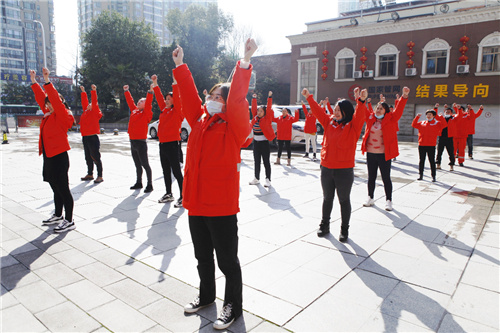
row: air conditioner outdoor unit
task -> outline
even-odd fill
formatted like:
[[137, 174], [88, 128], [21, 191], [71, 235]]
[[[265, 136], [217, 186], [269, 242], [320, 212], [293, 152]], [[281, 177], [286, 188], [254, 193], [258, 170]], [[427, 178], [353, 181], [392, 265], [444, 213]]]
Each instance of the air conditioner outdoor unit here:
[[362, 78], [362, 72], [360, 71], [354, 71], [353, 77], [356, 78]]
[[372, 70], [365, 70], [363, 74], [364, 79], [365, 78], [369, 78], [373, 77], [374, 73], [374, 71]]
[[406, 68], [405, 71], [405, 76], [416, 76], [417, 72], [417, 69], [415, 68]]
[[462, 74], [469, 73], [469, 65], [458, 65], [457, 68], [457, 74]]

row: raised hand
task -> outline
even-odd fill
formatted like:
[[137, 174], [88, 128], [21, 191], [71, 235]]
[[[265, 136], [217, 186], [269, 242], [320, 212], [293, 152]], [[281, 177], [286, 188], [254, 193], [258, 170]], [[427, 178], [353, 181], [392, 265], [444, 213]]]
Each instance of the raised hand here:
[[175, 64], [177, 65], [175, 66], [179, 66], [183, 64], [183, 59], [184, 55], [182, 47], [178, 45], [176, 49], [172, 52], [172, 56]]
[[154, 73], [151, 77], [152, 83], [153, 81], [153, 86], [158, 86], [157, 81], [157, 75], [155, 74]]
[[44, 79], [46, 83], [49, 83], [50, 81], [49, 77], [50, 73], [50, 72], [45, 66], [42, 70]]
[[310, 94], [307, 88], [304, 88], [301, 93], [306, 99], [310, 96]]
[[252, 56], [258, 48], [256, 43], [254, 39], [250, 38], [249, 37], [245, 43], [244, 61], [249, 63]]
[[33, 83], [37, 83], [36, 78], [36, 72], [34, 70], [30, 70], [30, 74], [31, 82]]
[[124, 91], [128, 91], [129, 89], [129, 85], [124, 85], [123, 87]]
[[80, 88], [81, 92], [85, 92], [85, 90], [84, 86], [80, 85]]
[[368, 94], [367, 89], [363, 89], [363, 91], [362, 89], [359, 96], [360, 100], [364, 102], [367, 98]]
[[95, 91], [96, 91], [97, 88], [95, 84], [92, 84], [91, 87], [92, 90]]
[[408, 98], [408, 97], [410, 90], [409, 88], [405, 86], [404, 88], [403, 86], [403, 90], [402, 97], [404, 98]]

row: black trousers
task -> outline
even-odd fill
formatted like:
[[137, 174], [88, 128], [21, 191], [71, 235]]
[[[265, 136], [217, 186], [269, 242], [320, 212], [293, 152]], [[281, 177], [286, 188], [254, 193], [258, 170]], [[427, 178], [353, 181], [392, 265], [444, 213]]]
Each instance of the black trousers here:
[[146, 171], [147, 179], [147, 184], [152, 184], [152, 173], [151, 168], [149, 164], [147, 152], [148, 151], [147, 146], [147, 142], [144, 140], [130, 140], [131, 146], [131, 151], [133, 159], [135, 164], [136, 169], [136, 173], [137, 179], [135, 183], [142, 184], [142, 172], [143, 174], [142, 167]]
[[436, 164], [441, 164], [442, 156], [445, 147], [449, 157], [449, 165], [453, 166], [455, 163], [455, 155], [453, 149], [454, 149], [453, 142], [453, 138], [440, 136], [438, 142], [438, 149], [436, 159]]
[[386, 196], [386, 200], [392, 200], [392, 191], [393, 187], [390, 175], [391, 171], [391, 159], [386, 161], [384, 153], [380, 154], [374, 153], [367, 153], [368, 182], [368, 194], [373, 200], [378, 168], [380, 171]]
[[224, 306], [232, 301], [234, 314], [238, 317], [242, 312], [242, 277], [240, 263], [238, 257], [238, 233], [237, 218], [235, 214], [228, 216], [211, 217], [197, 216], [189, 216], [189, 223], [190, 231], [194, 247], [195, 256], [198, 262], [197, 268], [200, 279], [200, 300], [201, 304], [206, 304], [215, 300], [216, 294], [214, 251], [215, 250], [218, 266], [225, 276], [226, 281], [224, 301]]
[[283, 145], [285, 145], [286, 150], [287, 148], [287, 153], [288, 159], [291, 159], [291, 145], [290, 147], [291, 140], [277, 140], [278, 144], [278, 153], [277, 157], [280, 158], [281, 158], [282, 153], [283, 149]]
[[333, 206], [333, 202], [336, 190], [341, 209], [342, 228], [348, 228], [351, 214], [350, 194], [354, 178], [353, 168], [337, 169], [331, 169], [321, 166], [321, 183], [323, 191], [322, 222], [324, 223], [328, 223], [330, 219]]
[[62, 216], [64, 207], [65, 215], [65, 219], [69, 221], [73, 221], [73, 213], [74, 201], [69, 186], [68, 172], [69, 170], [69, 157], [67, 151], [49, 158], [45, 155], [44, 151], [43, 156], [44, 163], [43, 166], [43, 179], [49, 183], [53, 191], [54, 195], [55, 215]]
[[171, 173], [173, 173], [177, 181], [179, 188], [180, 192], [180, 196], [182, 199], [182, 193], [183, 177], [180, 166], [179, 157], [179, 143], [176, 141], [169, 142], [159, 143], [159, 148], [161, 164], [163, 171], [165, 185], [167, 194], [172, 194], [172, 180]]
[[83, 136], [82, 139], [87, 167], [88, 171], [87, 170], [87, 175], [93, 175], [94, 162], [97, 169], [97, 176], [102, 178], [103, 172], [100, 150], [100, 141], [98, 135], [92, 135], [88, 136]]
[[473, 155], [473, 135], [471, 134], [469, 134], [467, 138], [467, 142], [468, 152], [469, 157], [472, 157]]
[[420, 146], [418, 147], [419, 151], [419, 173], [420, 177], [423, 177], [424, 166], [425, 164], [426, 154], [430, 164], [431, 170], [431, 175], [434, 179], [436, 176], [436, 171], [435, 154], [435, 150], [436, 150], [435, 146]]
[[266, 178], [271, 180], [271, 176], [270, 153], [270, 145], [268, 140], [258, 141], [254, 140], [253, 143], [254, 166], [255, 178], [260, 180], [261, 159], [262, 159], [265, 169]]
[[182, 141], [178, 141], [178, 145], [179, 157], [179, 161], [180, 163], [184, 163], [184, 158], [182, 148]]

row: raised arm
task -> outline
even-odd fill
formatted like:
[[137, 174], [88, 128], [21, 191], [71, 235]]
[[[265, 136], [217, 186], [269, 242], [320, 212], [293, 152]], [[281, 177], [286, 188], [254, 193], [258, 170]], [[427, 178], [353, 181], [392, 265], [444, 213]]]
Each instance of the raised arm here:
[[202, 101], [199, 96], [192, 76], [187, 65], [183, 63], [183, 56], [184, 56], [182, 47], [179, 46], [173, 51], [172, 56], [176, 67], [173, 71], [177, 84], [182, 105], [182, 111], [184, 115], [191, 127], [194, 127], [197, 121], [203, 114]]
[[152, 108], [153, 94], [153, 89], [152, 85], [151, 85], [146, 98], [145, 105], [143, 113], [143, 116], [146, 117], [148, 123], [150, 122], [153, 116]]
[[31, 86], [33, 93], [34, 91], [35, 99], [40, 108], [44, 114], [50, 111], [46, 108], [45, 103], [46, 94], [44, 90], [41, 87], [36, 80], [36, 73], [34, 70], [30, 70], [30, 75], [32, 84]]
[[[355, 88], [354, 95], [359, 97], [355, 99], [357, 104], [356, 103], [355, 111], [353, 115], [352, 123], [354, 128], [361, 130], [361, 128], [366, 120], [365, 115], [366, 117], [366, 101], [368, 94], [367, 89], [364, 89], [360, 91], [359, 92], [359, 88]], [[358, 91], [355, 90], [357, 89]]]
[[157, 83], [157, 75], [155, 74], [151, 76], [151, 79], [153, 83], [153, 89], [155, 98], [161, 111], [163, 111], [166, 107], [165, 99], [162, 93], [160, 88]]
[[300, 114], [299, 110], [296, 110], [295, 113], [295, 115], [292, 122], [296, 122], [300, 120]]
[[226, 104], [226, 114], [228, 122], [228, 126], [233, 133], [239, 146], [243, 144], [249, 134], [250, 128], [248, 125], [248, 102], [246, 98], [251, 77], [252, 67], [250, 64], [250, 59], [257, 49], [257, 46], [254, 40], [249, 38], [245, 44], [245, 48], [244, 59], [238, 62], [235, 70]]
[[137, 108], [136, 104], [135, 104], [131, 94], [129, 91], [129, 87], [130, 86], [127, 85], [123, 86], [125, 97], [130, 110], [130, 112], [132, 112], [137, 109]]
[[330, 117], [326, 114], [325, 110], [314, 100], [314, 96], [311, 94], [309, 92], [305, 87], [302, 91], [302, 95], [306, 98], [313, 114], [316, 118], [322, 125], [325, 129], [326, 128], [330, 121]]
[[100, 119], [102, 117], [102, 113], [99, 107], [98, 101], [97, 88], [93, 83], [91, 86], [91, 97], [92, 109], [92, 113]]
[[254, 93], [252, 96], [251, 109], [252, 114], [252, 118], [254, 118], [257, 114], [257, 94]]
[[81, 92], [81, 102], [83, 111], [87, 110], [89, 104], [88, 101], [88, 97], [86, 91], [85, 93], [85, 88], [82, 86], [80, 86]]
[[[397, 121], [401, 118], [408, 99], [409, 94], [410, 90], [406, 85], [403, 89], [403, 91], [402, 95], [397, 101], [397, 103], [395, 103], [396, 106], [393, 112], [393, 118], [396, 122]], [[437, 110], [436, 113], [437, 115]]]
[[420, 129], [421, 127], [421, 123], [420, 125], [419, 120], [421, 116], [420, 112], [419, 115], [418, 113], [412, 122], [412, 127], [417, 128], [415, 129]]
[[50, 71], [46, 68], [43, 68], [43, 74], [45, 82], [46, 82], [45, 87], [50, 103], [51, 103], [59, 123], [60, 121], [66, 128], [70, 128], [74, 122], [74, 118], [69, 110], [67, 110], [57, 91], [53, 85], [50, 81], [49, 76]]

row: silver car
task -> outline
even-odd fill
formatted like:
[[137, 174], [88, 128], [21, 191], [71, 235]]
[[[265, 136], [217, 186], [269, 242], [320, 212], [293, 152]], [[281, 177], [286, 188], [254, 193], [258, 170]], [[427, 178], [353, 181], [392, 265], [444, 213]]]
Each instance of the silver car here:
[[[189, 135], [191, 131], [191, 128], [189, 124], [186, 119], [184, 119], [181, 125], [181, 131], [180, 135], [181, 137], [181, 141], [186, 142], [187, 142]], [[158, 136], [158, 125], [159, 121], [157, 120], [149, 124], [148, 128], [148, 132], [151, 138], [156, 139]]]

